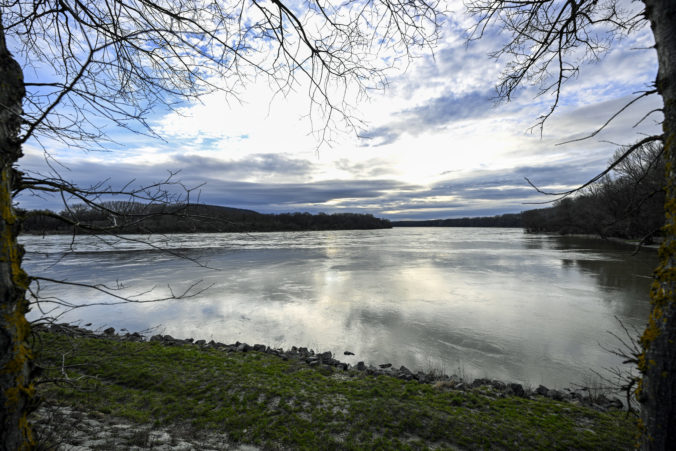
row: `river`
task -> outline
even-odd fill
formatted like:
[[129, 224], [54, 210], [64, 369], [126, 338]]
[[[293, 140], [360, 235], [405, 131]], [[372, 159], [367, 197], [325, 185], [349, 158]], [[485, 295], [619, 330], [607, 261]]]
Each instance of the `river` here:
[[[415, 370], [437, 370], [470, 378], [484, 377], [559, 388], [588, 383], [594, 371], [620, 366], [620, 359], [603, 349], [619, 346], [612, 334], [623, 335], [619, 320], [629, 329], [642, 330], [648, 318], [650, 276], [658, 260], [656, 251], [644, 250], [632, 257], [633, 247], [591, 239], [525, 233], [520, 229], [456, 228], [396, 228], [383, 230], [228, 234], [182, 234], [151, 237], [152, 247], [143, 243], [148, 237], [78, 237], [73, 244], [68, 236], [22, 236], [21, 241], [26, 245], [25, 268], [32, 274], [77, 283], [104, 284], [117, 294], [147, 301], [183, 292], [195, 283], [192, 297], [176, 300], [67, 309], [48, 301], [59, 300], [80, 305], [116, 301], [100, 292], [71, 285], [40, 284], [43, 302], [28, 315], [33, 319], [45, 314], [60, 315], [60, 320], [128, 330], [207, 339], [228, 343], [239, 341], [288, 348], [294, 345], [332, 352], [345, 362], [389, 363]], [[349, 350], [356, 356], [342, 355]]]

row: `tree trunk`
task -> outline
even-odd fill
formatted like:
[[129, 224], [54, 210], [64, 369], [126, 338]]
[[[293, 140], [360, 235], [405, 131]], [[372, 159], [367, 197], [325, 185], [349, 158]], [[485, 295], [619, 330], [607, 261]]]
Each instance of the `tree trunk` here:
[[673, 449], [676, 443], [676, 292], [676, 196], [676, 0], [644, 0], [646, 7], [646, 15], [651, 25], [655, 40], [659, 67], [656, 84], [664, 104], [664, 121], [663, 125], [666, 168], [665, 240], [660, 249], [660, 263], [655, 273], [655, 281], [651, 290], [651, 300], [652, 308], [648, 325], [641, 339], [643, 353], [638, 360], [643, 379], [637, 391], [638, 398], [641, 403], [641, 448], [658, 450]]
[[16, 183], [17, 174], [13, 167], [21, 155], [21, 144], [18, 138], [20, 130], [23, 97], [25, 93], [22, 70], [7, 49], [0, 11], [0, 439], [0, 450], [30, 449], [34, 445], [27, 419], [34, 391], [30, 378], [30, 371], [32, 363], [31, 354], [26, 342], [29, 332], [29, 326], [25, 316], [27, 310], [26, 291], [29, 279], [21, 268], [23, 249], [16, 243], [20, 225], [12, 206], [12, 190]]

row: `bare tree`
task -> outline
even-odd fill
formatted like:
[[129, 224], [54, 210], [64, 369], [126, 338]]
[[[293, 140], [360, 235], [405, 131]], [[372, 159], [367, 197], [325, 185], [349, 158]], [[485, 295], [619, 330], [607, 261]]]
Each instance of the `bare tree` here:
[[[572, 77], [577, 75], [583, 62], [599, 59], [622, 35], [634, 32], [649, 23], [654, 37], [659, 69], [653, 87], [640, 94], [632, 103], [642, 97], [655, 94], [662, 96], [663, 108], [646, 114], [663, 113], [662, 135], [649, 136], [630, 146], [602, 173], [585, 186], [601, 178], [642, 146], [655, 142], [663, 142], [666, 167], [665, 240], [660, 249], [660, 262], [651, 292], [652, 308], [648, 325], [641, 339], [642, 351], [637, 360], [642, 379], [637, 383], [636, 394], [641, 404], [641, 446], [645, 449], [669, 449], [676, 441], [676, 324], [676, 172], [676, 151], [673, 147], [676, 141], [676, 32], [676, 3], [672, 0], [644, 0], [638, 2], [583, 0], [466, 0], [466, 6], [476, 20], [470, 39], [479, 39], [488, 27], [495, 26], [509, 34], [509, 41], [492, 55], [506, 58], [508, 62], [498, 84], [499, 94], [508, 100], [523, 84], [532, 83], [538, 86], [540, 94], [553, 94], [553, 100], [548, 110], [537, 121], [540, 129], [558, 106], [564, 84]], [[613, 114], [603, 128], [629, 105]], [[637, 11], [635, 5], [644, 7]]]
[[[331, 138], [326, 134], [338, 121], [354, 125], [349, 95], [386, 84], [387, 71], [435, 43], [440, 23], [437, 0], [350, 0], [336, 4], [317, 0], [286, 2], [278, 0], [188, 0], [177, 2], [166, 0], [2, 0], [0, 14], [0, 341], [0, 449], [15, 450], [34, 446], [26, 417], [34, 390], [31, 380], [31, 353], [26, 341], [30, 328], [24, 316], [29, 307], [25, 297], [31, 279], [21, 268], [23, 249], [16, 243], [21, 223], [14, 210], [13, 199], [20, 191], [51, 192], [73, 197], [86, 204], [107, 199], [106, 195], [132, 192], [144, 196], [143, 189], [90, 189], [78, 187], [60, 178], [21, 173], [17, 165], [22, 155], [22, 145], [30, 141], [47, 146], [55, 139], [70, 147], [106, 147], [106, 136], [101, 126], [111, 124], [141, 133], [154, 134], [146, 121], [150, 111], [157, 106], [170, 108], [216, 90], [236, 98], [239, 89], [255, 78], [263, 77], [282, 95], [300, 87], [306, 90], [319, 141]], [[65, 215], [63, 219], [72, 221], [75, 216]]]

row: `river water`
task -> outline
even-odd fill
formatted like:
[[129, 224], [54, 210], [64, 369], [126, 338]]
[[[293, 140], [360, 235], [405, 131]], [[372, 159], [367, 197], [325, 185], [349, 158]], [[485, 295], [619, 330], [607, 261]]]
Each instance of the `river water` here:
[[[78, 237], [74, 245], [69, 236], [22, 236], [26, 248], [25, 267], [32, 274], [77, 283], [104, 284], [116, 294], [146, 300], [179, 294], [195, 284], [192, 297], [158, 302], [86, 307], [69, 310], [48, 301], [58, 300], [81, 305], [116, 301], [99, 291], [66, 285], [41, 284], [42, 303], [29, 314], [34, 319], [44, 313], [61, 315], [60, 320], [133, 331], [149, 330], [182, 338], [192, 337], [229, 343], [237, 341], [288, 348], [294, 345], [334, 352], [343, 362], [403, 365], [412, 370], [438, 370], [471, 378], [484, 377], [559, 388], [589, 381], [593, 371], [620, 366], [620, 359], [602, 348], [617, 348], [618, 342], [610, 334], [623, 335], [618, 319], [628, 328], [644, 329], [649, 310], [648, 292], [658, 253], [646, 249], [632, 257], [633, 247], [598, 240], [525, 233], [520, 229], [452, 228], [397, 228], [388, 230], [228, 234], [186, 234], [150, 237], [153, 248], [143, 243], [149, 237], [135, 236], [116, 238]], [[343, 356], [343, 351], [355, 352], [355, 356]]]

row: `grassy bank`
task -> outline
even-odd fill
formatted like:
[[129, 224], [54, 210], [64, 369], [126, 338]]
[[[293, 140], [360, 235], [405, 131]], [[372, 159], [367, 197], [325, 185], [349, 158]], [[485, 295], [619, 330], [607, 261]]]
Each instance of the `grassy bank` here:
[[155, 342], [127, 342], [109, 339], [79, 338], [44, 332], [39, 334], [35, 347], [40, 361], [51, 367], [42, 374], [43, 379], [61, 377], [64, 362], [68, 378], [76, 385], [39, 384], [39, 394], [55, 402], [158, 426], [179, 425], [195, 430], [215, 430], [228, 433], [229, 440], [271, 448], [314, 449], [470, 448], [531, 449], [627, 449], [632, 446], [635, 424], [620, 411], [601, 412], [582, 406], [536, 396], [530, 399], [505, 395], [488, 387], [460, 390], [383, 376], [370, 376], [362, 372], [319, 365], [312, 368], [303, 362], [258, 352], [230, 352], [191, 345], [168, 346]]

